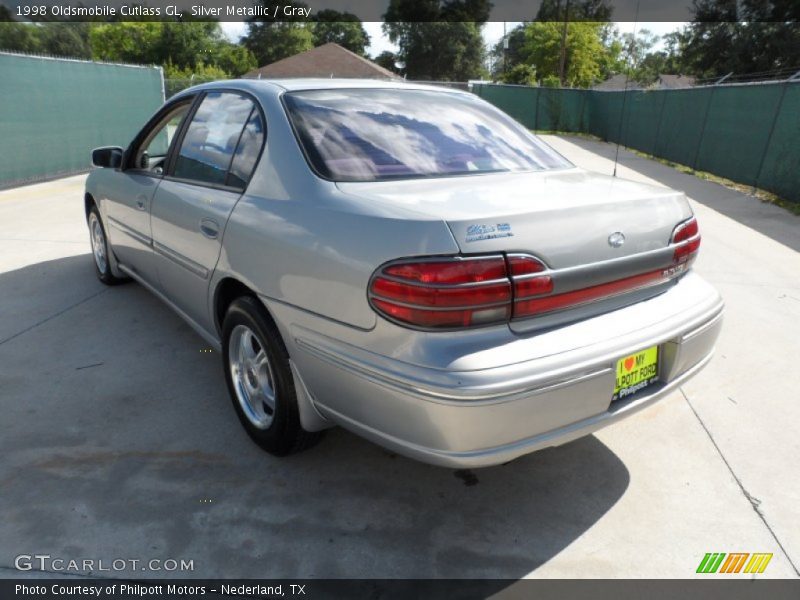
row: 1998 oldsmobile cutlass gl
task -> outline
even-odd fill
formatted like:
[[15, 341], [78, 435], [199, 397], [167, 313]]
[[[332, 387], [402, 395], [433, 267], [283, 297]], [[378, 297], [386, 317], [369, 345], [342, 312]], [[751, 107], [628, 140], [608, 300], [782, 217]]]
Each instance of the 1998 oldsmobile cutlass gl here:
[[165, 301], [221, 352], [232, 403], [247, 433], [263, 448], [280, 456], [306, 447], [334, 423], [405, 455], [438, 465], [472, 467], [493, 465], [583, 436], [652, 404], [698, 372], [709, 360], [722, 323], [723, 303], [717, 292], [691, 269], [701, 243], [698, 225], [683, 193], [579, 170], [499, 110], [468, 93], [402, 83], [299, 79], [230, 81], [190, 88], [169, 100], [126, 148], [97, 148], [86, 186], [85, 205], [97, 275], [107, 285], [132, 277]]

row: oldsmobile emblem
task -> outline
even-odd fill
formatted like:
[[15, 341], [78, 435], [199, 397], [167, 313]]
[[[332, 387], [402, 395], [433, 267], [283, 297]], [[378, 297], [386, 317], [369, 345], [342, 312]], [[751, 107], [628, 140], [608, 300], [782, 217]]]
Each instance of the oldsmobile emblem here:
[[611, 247], [617, 248], [622, 246], [625, 242], [625, 235], [621, 232], [616, 232], [611, 234], [608, 238], [608, 242]]

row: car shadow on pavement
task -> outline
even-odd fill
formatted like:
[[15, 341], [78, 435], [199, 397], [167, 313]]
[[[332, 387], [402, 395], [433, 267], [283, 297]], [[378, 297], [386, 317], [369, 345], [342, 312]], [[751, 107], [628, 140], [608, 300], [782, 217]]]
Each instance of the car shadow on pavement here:
[[[471, 471], [454, 471], [422, 464], [393, 454], [340, 429], [330, 430], [318, 446], [298, 455], [277, 459], [257, 449], [241, 428], [227, 398], [220, 358], [175, 314], [136, 283], [106, 289], [96, 283], [89, 254], [34, 265], [0, 275], [0, 300], [14, 306], [17, 332], [7, 320], [0, 342], [0, 509], [0, 566], [10, 567], [19, 551], [69, 558], [182, 559], [193, 561], [193, 571], [142, 573], [134, 569], [102, 574], [114, 577], [173, 576], [247, 578], [292, 577], [360, 578], [522, 578], [553, 557], [595, 524], [622, 497], [630, 481], [627, 468], [611, 450], [593, 436], [524, 457], [503, 466]], [[63, 302], [43, 302], [49, 295]]]
[[[659, 183], [665, 186], [685, 192], [689, 198], [714, 210], [800, 253], [800, 218], [780, 207], [763, 202], [752, 196], [681, 171], [652, 159], [638, 155], [621, 146], [619, 153], [619, 164]], [[616, 153], [616, 144], [573, 136], [564, 135], [560, 138], [584, 150], [613, 161]], [[613, 162], [609, 165], [607, 174], [611, 174], [613, 170]], [[626, 173], [617, 171], [619, 176], [626, 177]]]

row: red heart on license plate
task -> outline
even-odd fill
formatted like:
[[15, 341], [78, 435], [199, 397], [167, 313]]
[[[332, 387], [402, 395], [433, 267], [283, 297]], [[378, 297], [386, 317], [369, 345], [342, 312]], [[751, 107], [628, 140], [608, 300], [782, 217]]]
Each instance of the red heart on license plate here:
[[630, 371], [634, 364], [634, 357], [630, 357], [624, 360], [624, 366], [626, 370], [626, 371]]

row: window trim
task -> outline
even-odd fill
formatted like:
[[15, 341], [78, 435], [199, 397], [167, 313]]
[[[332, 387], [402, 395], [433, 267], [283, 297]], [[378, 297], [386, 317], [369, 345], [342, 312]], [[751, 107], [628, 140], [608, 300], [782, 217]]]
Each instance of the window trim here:
[[[198, 94], [191, 109], [174, 140], [176, 143], [167, 158], [167, 163], [162, 176], [162, 180], [169, 181], [224, 191], [235, 192], [243, 194], [247, 191], [253, 176], [260, 163], [267, 141], [268, 129], [267, 122], [263, 108], [257, 98], [251, 93], [238, 89], [224, 87], [226, 88], [211, 88], [203, 90]], [[180, 149], [191, 122], [204, 99], [209, 93], [229, 93], [238, 95], [249, 99], [254, 107], [249, 114], [243, 126], [226, 170], [223, 184], [200, 181], [193, 179], [174, 176], [174, 169]], [[255, 163], [244, 187], [227, 185], [230, 170], [245, 128], [256, 108], [259, 112], [263, 125], [263, 139]]]
[[[175, 99], [164, 105], [152, 116], [136, 135], [126, 150], [123, 159], [122, 171], [126, 171], [159, 179], [164, 179], [176, 143], [186, 125], [190, 116], [194, 114], [195, 104], [200, 94], [192, 94]], [[184, 116], [174, 137], [171, 141], [164, 159], [162, 173], [158, 174], [152, 171], [138, 168], [130, 164], [135, 158], [137, 152], [144, 141], [157, 125], [176, 108], [184, 103], [188, 104], [189, 110]]]
[[[290, 90], [284, 90], [280, 95], [279, 100], [291, 129], [296, 143], [300, 150], [311, 173], [324, 181], [335, 183], [369, 183], [451, 178], [472, 177], [494, 175], [499, 173], [495, 171], [488, 171], [469, 173], [448, 173], [411, 176], [403, 176], [395, 178], [373, 179], [364, 180], [358, 179], [335, 179], [322, 174], [311, 159], [292, 118], [290, 110], [286, 103], [286, 97], [294, 93], [299, 93], [325, 91], [339, 91], [356, 92], [364, 90], [390, 90], [395, 88], [383, 87], [361, 88], [344, 87], [340, 88], [314, 88]], [[512, 173], [537, 173], [558, 172], [575, 168], [575, 166], [559, 152], [539, 139], [537, 135], [531, 132], [515, 119], [500, 109], [489, 104], [490, 107], [500, 112], [502, 116], [526, 131], [535, 138], [536, 143], [544, 145], [548, 151], [552, 152], [565, 161], [566, 165], [562, 168], [546, 169], [537, 170], [531, 169], [512, 171]], [[456, 97], [473, 96], [468, 92], [464, 92], [445, 89], [439, 90], [432, 90], [420, 88], [396, 88], [401, 91], [427, 91]], [[479, 101], [481, 97], [475, 96]]]

